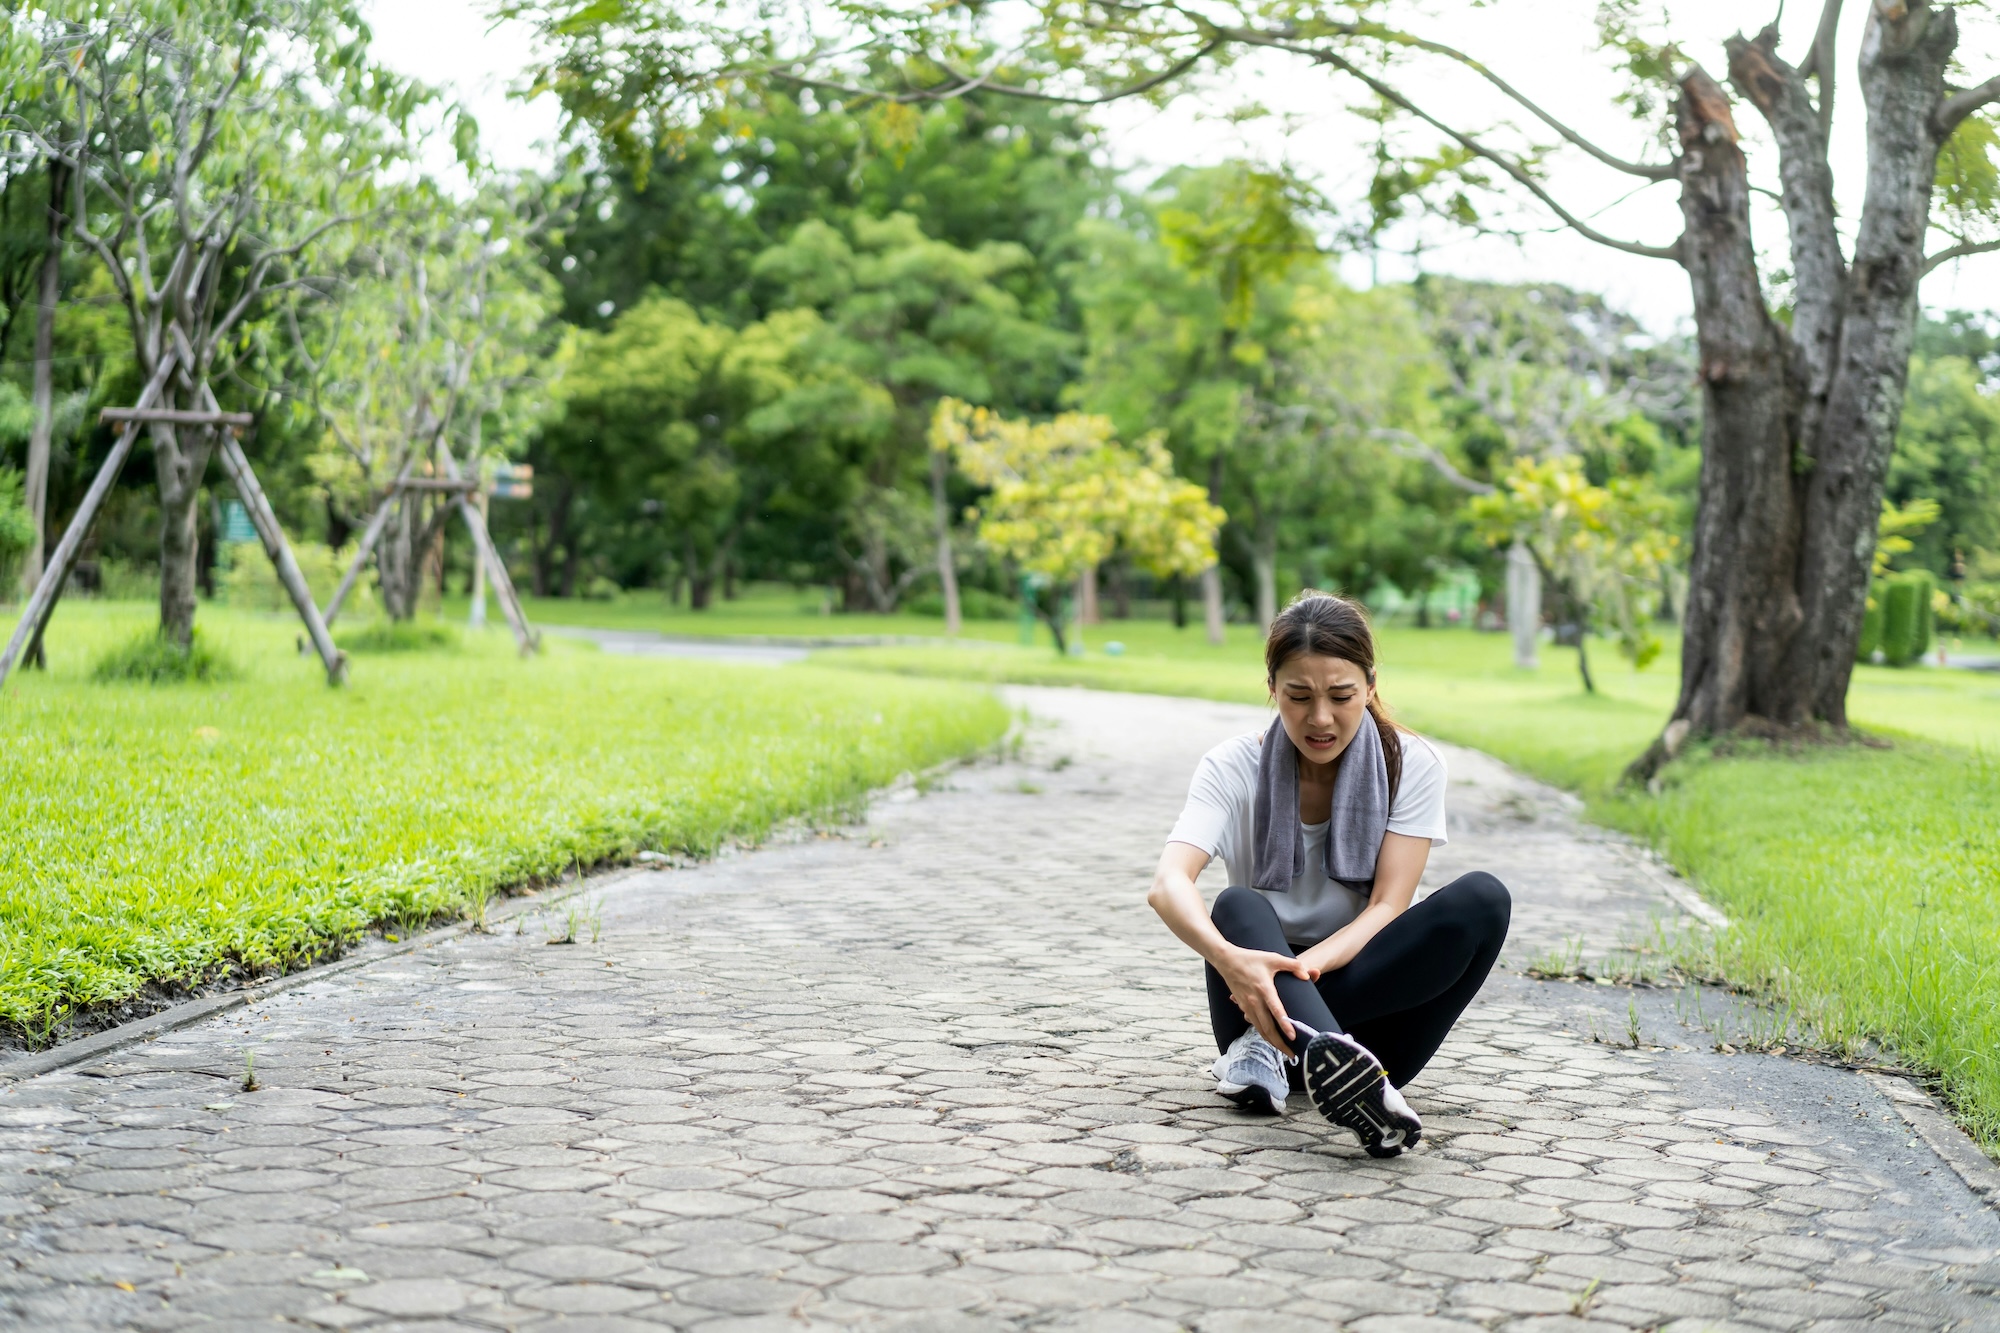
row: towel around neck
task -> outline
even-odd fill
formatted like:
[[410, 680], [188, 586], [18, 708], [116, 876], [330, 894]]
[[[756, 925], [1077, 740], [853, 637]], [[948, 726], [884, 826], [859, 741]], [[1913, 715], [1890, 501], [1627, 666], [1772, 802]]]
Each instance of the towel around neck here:
[[[1388, 769], [1374, 718], [1366, 719], [1342, 755], [1333, 785], [1330, 819], [1325, 844], [1325, 866], [1328, 877], [1364, 894], [1370, 892], [1389, 814]], [[1304, 837], [1299, 808], [1299, 752], [1277, 718], [1261, 743], [1255, 801], [1252, 888], [1288, 893], [1304, 862]]]

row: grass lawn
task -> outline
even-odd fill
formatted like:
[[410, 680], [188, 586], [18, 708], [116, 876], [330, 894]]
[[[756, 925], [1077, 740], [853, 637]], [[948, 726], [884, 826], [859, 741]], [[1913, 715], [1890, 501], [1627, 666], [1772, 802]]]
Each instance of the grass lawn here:
[[497, 888], [646, 848], [708, 852], [730, 837], [754, 838], [784, 818], [850, 808], [868, 788], [995, 741], [1007, 726], [1006, 710], [985, 691], [805, 666], [764, 669], [615, 657], [552, 639], [541, 657], [520, 661], [499, 626], [454, 651], [357, 654], [348, 688], [328, 690], [315, 659], [295, 654], [293, 622], [204, 607], [202, 632], [243, 674], [225, 685], [93, 684], [89, 668], [100, 654], [151, 625], [150, 606], [69, 602], [60, 610], [50, 632], [50, 671], [14, 675], [0, 697], [0, 1029], [15, 1039], [45, 1040], [75, 1008], [123, 1001], [154, 982], [192, 983], [231, 963], [255, 969], [296, 966], [377, 923], [413, 924], [474, 909]]
[[[1849, 700], [1853, 718], [1893, 742], [1889, 750], [1854, 747], [1786, 757], [1765, 751], [1685, 758], [1668, 769], [1660, 795], [1617, 791], [1619, 771], [1657, 732], [1673, 702], [1678, 668], [1673, 655], [1636, 674], [1606, 646], [1592, 653], [1601, 693], [1581, 692], [1572, 651], [1545, 645], [1539, 671], [1516, 670], [1505, 635], [1389, 628], [1380, 634], [1382, 691], [1404, 721], [1419, 730], [1479, 748], [1586, 797], [1592, 818], [1650, 839], [1737, 924], [1691, 964], [1779, 998], [1829, 1042], [1876, 1037], [1937, 1078], [1968, 1124], [1991, 1147], [2000, 1147], [2000, 818], [2000, 674], [1956, 670], [1860, 668]], [[1060, 659], [1049, 649], [993, 644], [842, 649], [816, 655], [829, 665], [958, 679], [1080, 685], [1263, 703], [1259, 640], [1245, 627], [1231, 626], [1229, 643], [1210, 648], [1198, 630], [1122, 623], [1093, 628], [1093, 643], [1116, 637], [1128, 645], [1125, 655]]]

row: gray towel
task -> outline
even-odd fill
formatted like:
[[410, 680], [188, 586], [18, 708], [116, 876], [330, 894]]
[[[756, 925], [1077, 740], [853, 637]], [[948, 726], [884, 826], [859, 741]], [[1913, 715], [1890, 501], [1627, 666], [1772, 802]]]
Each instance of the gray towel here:
[[[1370, 892], [1389, 814], [1388, 774], [1379, 734], [1372, 715], [1359, 729], [1342, 756], [1333, 786], [1330, 821], [1325, 846], [1327, 876], [1363, 894]], [[1299, 807], [1298, 752], [1278, 718], [1262, 740], [1255, 802], [1252, 887], [1287, 893], [1303, 862], [1304, 842]]]

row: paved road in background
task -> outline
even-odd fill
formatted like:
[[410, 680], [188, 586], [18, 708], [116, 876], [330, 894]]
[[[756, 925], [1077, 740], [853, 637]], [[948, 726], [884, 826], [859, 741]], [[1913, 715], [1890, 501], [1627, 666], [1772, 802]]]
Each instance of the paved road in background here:
[[[1219, 738], [1263, 724], [1257, 710], [1159, 698], [1019, 690], [1039, 720], [1018, 760], [959, 769], [944, 789], [885, 798], [865, 826], [704, 865], [606, 877], [571, 905], [302, 986], [233, 1015], [0, 1091], [0, 1324], [42, 1330], [314, 1327], [563, 1330], [1043, 1329], [1219, 1333], [1669, 1330], [2000, 1328], [2000, 1220], [1911, 1128], [1878, 1081], [1784, 1058], [1719, 1054], [1676, 1018], [1672, 995], [1496, 976], [1410, 1097], [1430, 1127], [1420, 1153], [1376, 1163], [1302, 1107], [1277, 1121], [1239, 1114], [1212, 1095], [1198, 966], [1143, 907], [1142, 892], [1197, 757]], [[1452, 826], [1426, 884], [1485, 867], [1516, 890], [1512, 969], [1583, 935], [1587, 951], [1678, 919], [1675, 904], [1627, 844], [1578, 824], [1567, 800], [1475, 754], [1452, 749]], [[263, 1088], [238, 1090], [248, 1053]]]

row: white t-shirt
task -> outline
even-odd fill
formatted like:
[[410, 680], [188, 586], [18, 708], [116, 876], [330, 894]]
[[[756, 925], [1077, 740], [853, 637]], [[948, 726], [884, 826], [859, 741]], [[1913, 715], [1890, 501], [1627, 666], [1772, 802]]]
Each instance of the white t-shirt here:
[[[1249, 885], [1253, 875], [1254, 811], [1262, 733], [1252, 733], [1220, 743], [1203, 757], [1192, 780], [1186, 804], [1168, 840], [1189, 844], [1225, 862], [1229, 885]], [[1365, 897], [1326, 877], [1324, 849], [1328, 823], [1302, 825], [1305, 869], [1296, 877], [1288, 894], [1262, 891], [1275, 908], [1289, 942], [1300, 949], [1320, 942], [1355, 918], [1366, 904]], [[1445, 794], [1448, 775], [1443, 757], [1422, 737], [1402, 730], [1402, 771], [1387, 825], [1389, 832], [1430, 839], [1434, 847], [1446, 844]]]

